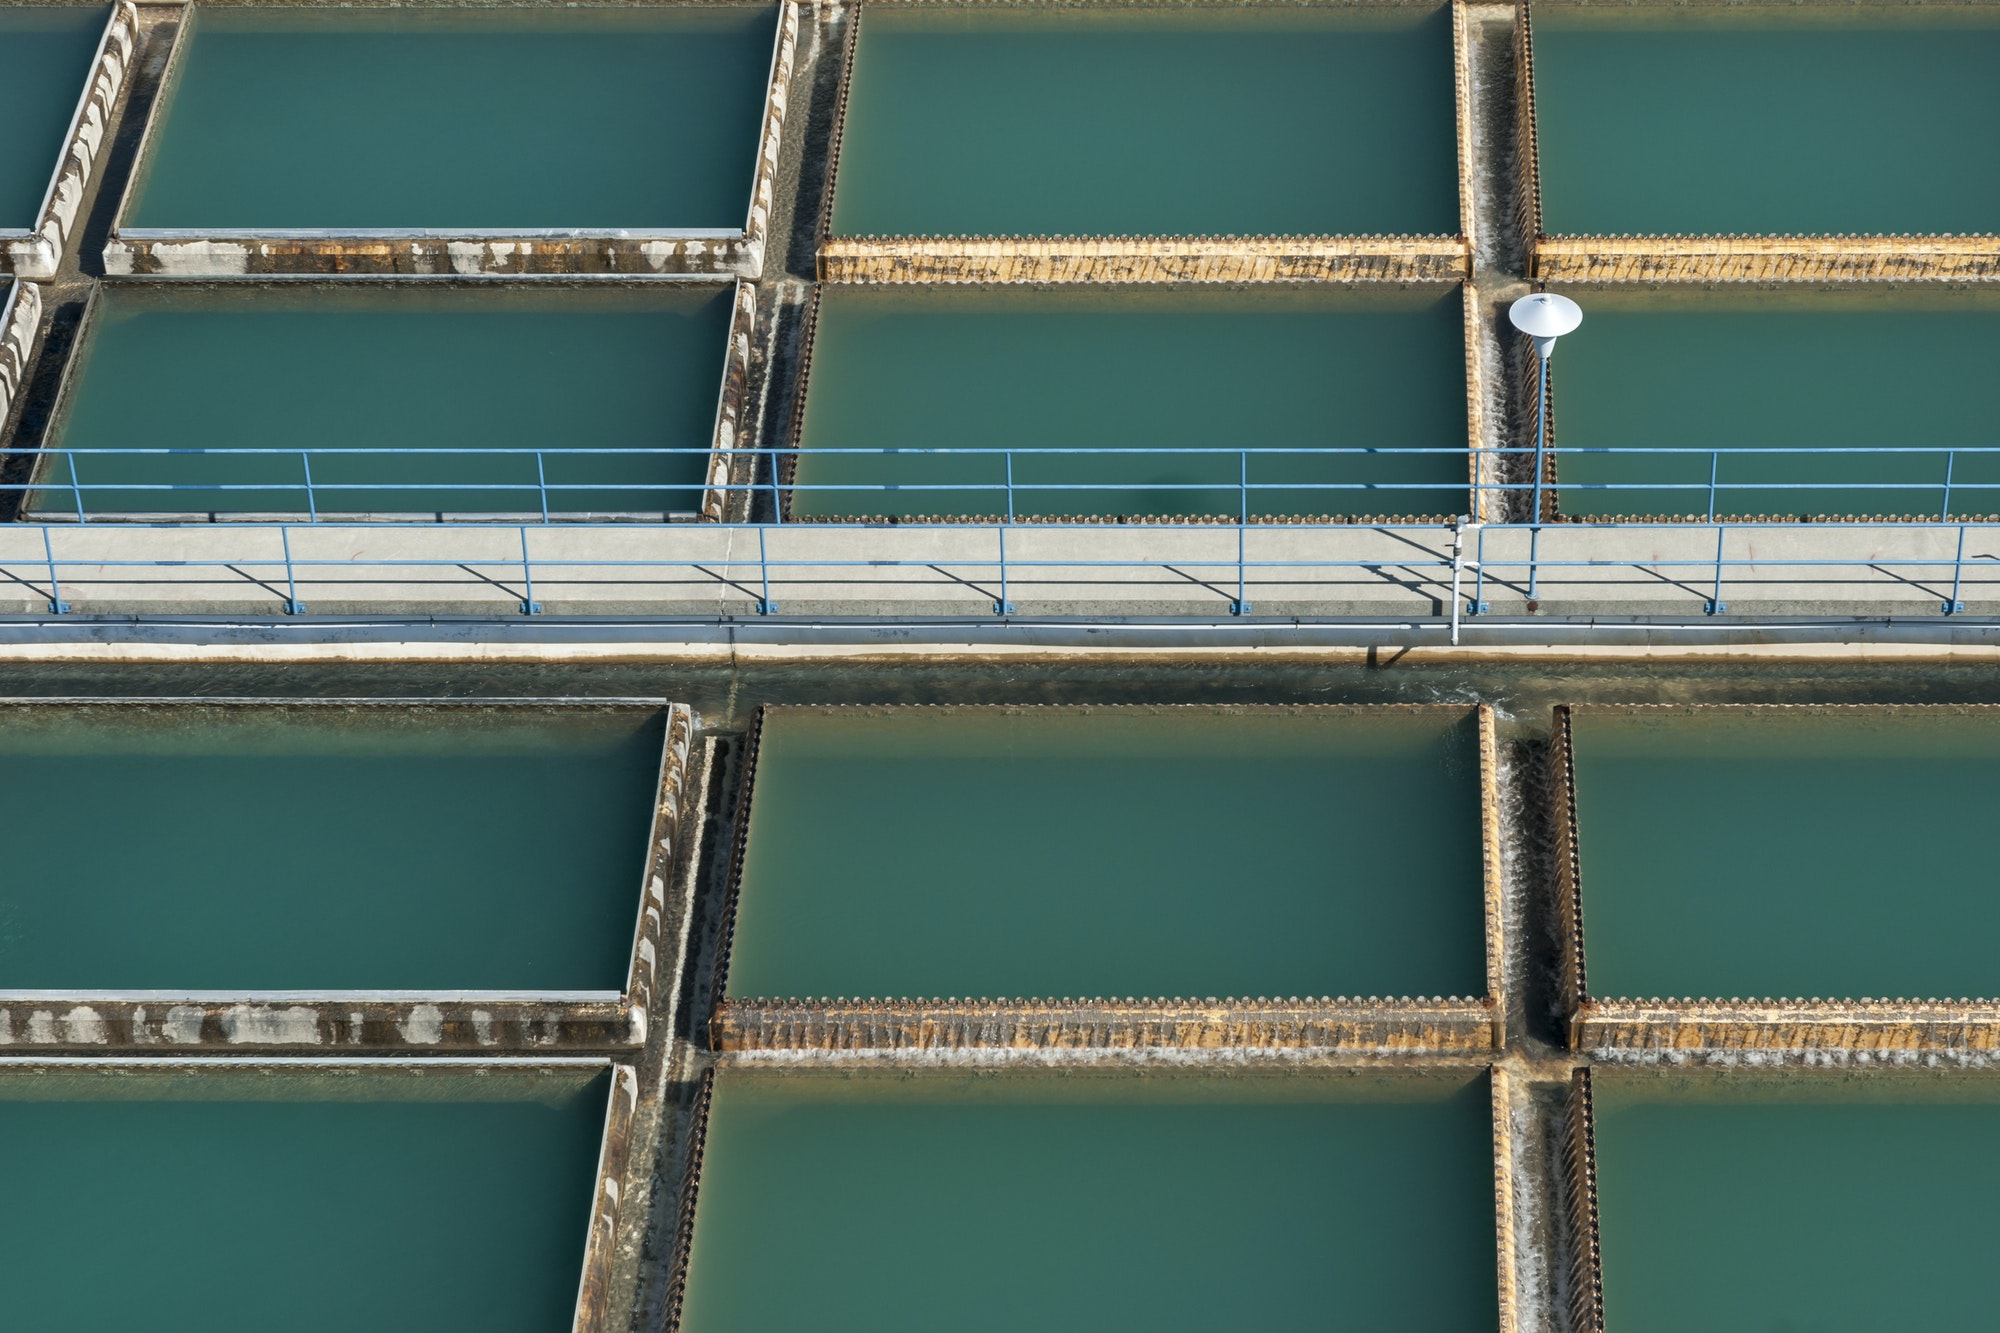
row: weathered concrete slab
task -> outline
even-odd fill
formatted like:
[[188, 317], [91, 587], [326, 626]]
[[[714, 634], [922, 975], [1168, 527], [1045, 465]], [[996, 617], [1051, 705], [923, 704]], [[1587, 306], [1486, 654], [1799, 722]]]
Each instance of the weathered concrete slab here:
[[[1623, 528], [1568, 525], [1467, 529], [1456, 567], [1450, 527], [1054, 525], [759, 525], [199, 524], [160, 526], [95, 523], [0, 526], [0, 614], [46, 615], [57, 591], [73, 613], [130, 616], [283, 614], [295, 602], [311, 615], [520, 616], [531, 603], [546, 614], [699, 617], [803, 616], [994, 616], [1004, 603], [1024, 617], [1215, 617], [1236, 614], [1275, 618], [1444, 617], [1483, 601], [1487, 614], [1683, 618], [1712, 614], [1719, 529], [1700, 523]], [[1722, 616], [1941, 616], [1950, 600], [1968, 616], [2000, 615], [2000, 527], [1966, 527], [1961, 571], [1958, 526], [1814, 525], [1722, 529]]]

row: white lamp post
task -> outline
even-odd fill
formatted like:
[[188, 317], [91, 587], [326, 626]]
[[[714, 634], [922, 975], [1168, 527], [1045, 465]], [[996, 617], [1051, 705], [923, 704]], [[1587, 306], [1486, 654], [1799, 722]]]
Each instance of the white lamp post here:
[[1538, 567], [1536, 563], [1545, 477], [1546, 413], [1549, 362], [1559, 338], [1574, 331], [1582, 321], [1582, 311], [1575, 301], [1556, 293], [1538, 292], [1519, 298], [1510, 306], [1509, 317], [1514, 326], [1532, 339], [1538, 358], [1538, 397], [1532, 522], [1529, 599], [1536, 599]]

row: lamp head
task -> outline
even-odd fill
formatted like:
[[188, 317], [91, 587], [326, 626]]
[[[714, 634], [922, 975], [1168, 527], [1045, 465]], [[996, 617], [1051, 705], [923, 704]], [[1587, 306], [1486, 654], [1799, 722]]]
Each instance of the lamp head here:
[[1510, 306], [1509, 317], [1514, 326], [1533, 340], [1539, 357], [1546, 359], [1551, 356], [1558, 338], [1575, 330], [1582, 322], [1582, 311], [1575, 301], [1556, 293], [1538, 292], [1519, 298]]

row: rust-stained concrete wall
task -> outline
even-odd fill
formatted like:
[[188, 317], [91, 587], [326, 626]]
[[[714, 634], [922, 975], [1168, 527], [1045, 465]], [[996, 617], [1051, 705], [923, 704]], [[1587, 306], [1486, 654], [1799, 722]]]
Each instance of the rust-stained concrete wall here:
[[2000, 235], [1801, 236], [1783, 235], [1628, 236], [1540, 237], [1534, 247], [1533, 276], [1537, 281], [1607, 283], [1986, 281], [2000, 279]]
[[127, 78], [138, 37], [138, 12], [131, 0], [122, 0], [112, 10], [91, 67], [82, 98], [76, 110], [55, 173], [31, 234], [0, 235], [0, 269], [8, 268], [25, 277], [48, 278], [55, 276], [75, 231], [87, 189], [100, 154], [110, 134], [114, 112]]
[[839, 1000], [723, 1001], [710, 1023], [711, 1042], [721, 1052], [860, 1051], [1132, 1051], [1141, 1050], [1306, 1049], [1368, 1057], [1427, 1054], [1478, 1054], [1493, 1050], [1494, 1009], [1486, 1001], [1457, 999], [1370, 999], [1080, 1000], [1075, 999], [852, 1001]]
[[1635, 1057], [1723, 1064], [1773, 1056], [1812, 1060], [1817, 1063], [1991, 1063], [2000, 1053], [2000, 1000], [1832, 1000], [1812, 999], [1728, 1000], [1700, 999], [1587, 1000], [1571, 1018], [1572, 1045], [1617, 1062]]
[[744, 513], [744, 497], [741, 488], [750, 485], [756, 474], [757, 455], [754, 440], [745, 440], [742, 434], [748, 384], [748, 374], [757, 314], [756, 289], [748, 283], [739, 283], [736, 290], [714, 437], [701, 511], [704, 520], [722, 521]]
[[629, 1225], [623, 1206], [623, 1192], [640, 1094], [638, 1074], [631, 1065], [611, 1065], [611, 1080], [577, 1300], [571, 1333], [605, 1333], [621, 1225]]
[[1579, 1068], [1571, 1076], [1565, 1139], [1561, 1160], [1570, 1213], [1571, 1245], [1568, 1259], [1569, 1333], [1603, 1333], [1604, 1317], [1591, 1077], [1589, 1068]]
[[42, 301], [39, 289], [34, 283], [16, 281], [10, 284], [0, 302], [0, 442], [5, 440], [13, 406], [27, 374], [40, 323]]
[[1462, 280], [1470, 272], [1465, 242], [1458, 237], [1320, 237], [839, 237], [823, 242], [819, 255], [820, 277], [831, 282], [908, 283], [1116, 283], [1325, 281], [1334, 282], [1425, 282]]
[[556, 999], [423, 997], [314, 999], [249, 995], [229, 998], [175, 997], [142, 1000], [129, 997], [15, 995], [0, 994], [0, 1053], [184, 1053], [197, 1050], [248, 1052], [348, 1054], [387, 1051], [409, 1054], [619, 1051], [637, 1046], [644, 1033], [623, 1001], [566, 1002]]

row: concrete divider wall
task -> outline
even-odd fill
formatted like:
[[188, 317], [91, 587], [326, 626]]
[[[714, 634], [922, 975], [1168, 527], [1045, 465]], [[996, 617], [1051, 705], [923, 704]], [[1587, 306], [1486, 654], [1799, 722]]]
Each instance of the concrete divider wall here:
[[1476, 99], [1471, 68], [1471, 49], [1473, 38], [1467, 0], [1452, 0], [1451, 11], [1454, 79], [1456, 170], [1460, 210], [1460, 235], [1469, 256], [1477, 254], [1480, 242], [1476, 202], [1475, 163], [1476, 154], [1473, 125]]
[[817, 226], [817, 238], [822, 248], [831, 235], [842, 146], [844, 139], [856, 56], [865, 9], [859, 2], [842, 6], [845, 17], [840, 58], [841, 65], [826, 154], [823, 192]]
[[1733, 1063], [1745, 1056], [1807, 1058], [1820, 1062], [1904, 1064], [1951, 1062], [1990, 1064], [2000, 1055], [2000, 1000], [1858, 1000], [1790, 999], [1752, 1000], [1692, 999], [1591, 1000], [1573, 1018], [1573, 1045], [1614, 1058], [1637, 1056], [1678, 1060], [1693, 1057], [1704, 1062]]
[[1569, 1333], [1604, 1333], [1604, 1315], [1591, 1074], [1587, 1067], [1572, 1071], [1560, 1168], [1563, 1174], [1569, 1212], [1570, 1248], [1568, 1265]]
[[1517, 235], [1522, 237], [1532, 257], [1542, 237], [1541, 193], [1535, 99], [1531, 5], [1523, 0], [1515, 8], [1514, 33], [1516, 88], [1513, 134], [1516, 157], [1513, 222]]
[[800, 20], [799, 0], [783, 0], [765, 101], [745, 235], [754, 255], [747, 276], [755, 279], [761, 272], [774, 198], [781, 145], [790, 92]]
[[1479, 788], [1481, 867], [1487, 1003], [1492, 1024], [1492, 1044], [1495, 1049], [1505, 1048], [1508, 1002], [1506, 983], [1506, 912], [1500, 807], [1500, 783], [1496, 715], [1492, 704], [1477, 704], [1474, 720], [1479, 762]]
[[689, 1116], [680, 1191], [677, 1197], [675, 1219], [668, 1262], [669, 1271], [664, 1302], [662, 1326], [663, 1333], [680, 1333], [706, 1139], [712, 1108], [715, 1071], [711, 1066], [699, 1074]]
[[95, 55], [81, 99], [72, 118], [60, 158], [30, 235], [13, 234], [5, 242], [5, 253], [14, 272], [28, 278], [54, 278], [77, 224], [85, 193], [112, 122], [114, 109], [126, 82], [138, 36], [137, 10], [131, 0], [121, 0], [112, 10]]
[[1518, 1279], [1518, 1247], [1516, 1238], [1514, 1176], [1515, 1146], [1513, 1141], [1511, 1076], [1505, 1066], [1493, 1065], [1489, 1072], [1491, 1102], [1498, 1316], [1498, 1333], [1517, 1333], [1520, 1327]]
[[1540, 237], [1535, 244], [1532, 274], [1538, 281], [1591, 283], [1977, 281], [2000, 280], [2000, 235], [1681, 235]]
[[[1561, 1002], [1573, 1024], [1575, 1014], [1589, 1001], [1585, 955], [1571, 710], [1569, 705], [1558, 705], [1554, 710], [1552, 738], [1548, 758], [1554, 838], [1554, 867], [1560, 956], [1558, 976]], [[1572, 1046], [1576, 1041], [1572, 1026]]]
[[640, 903], [624, 999], [631, 1016], [633, 1042], [643, 1045], [657, 990], [663, 950], [676, 943], [664, 937], [669, 911], [669, 886], [675, 883], [682, 812], [685, 799], [693, 724], [689, 709], [676, 703], [666, 709], [662, 753], [640, 895]]
[[584, 1257], [571, 1333], [606, 1333], [606, 1316], [623, 1212], [621, 1196], [639, 1097], [639, 1079], [632, 1065], [613, 1065]]
[[748, 282], [739, 281], [736, 290], [706, 485], [700, 515], [708, 522], [747, 517], [748, 494], [737, 489], [754, 481], [758, 458], [754, 448], [740, 449], [746, 401], [748, 370], [757, 312], [756, 289]]
[[1324, 281], [1333, 282], [1456, 282], [1468, 277], [1470, 267], [1464, 240], [1454, 237], [1391, 236], [1199, 237], [1003, 237], [921, 236], [913, 237], [837, 237], [821, 244], [818, 276], [829, 282], [906, 283], [1132, 283]]
[[1078, 1000], [1074, 998], [723, 1001], [710, 1022], [711, 1045], [720, 1052], [936, 1050], [1216, 1050], [1229, 1048], [1335, 1050], [1370, 1056], [1481, 1053], [1493, 1050], [1494, 1010], [1487, 1001], [1446, 997]]
[[251, 996], [142, 999], [81, 993], [64, 997], [0, 993], [0, 1053], [44, 1055], [125, 1052], [152, 1054], [211, 1052], [339, 1055], [388, 1051], [404, 1054], [477, 1054], [610, 1052], [635, 1047], [633, 1018], [623, 1001], [491, 998], [370, 996], [322, 1000]]
[[16, 281], [10, 284], [0, 304], [0, 443], [8, 440], [12, 409], [26, 375], [39, 327], [42, 301], [39, 289], [34, 283]]

